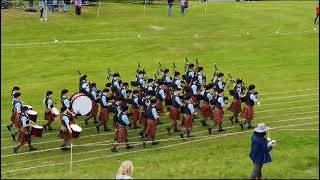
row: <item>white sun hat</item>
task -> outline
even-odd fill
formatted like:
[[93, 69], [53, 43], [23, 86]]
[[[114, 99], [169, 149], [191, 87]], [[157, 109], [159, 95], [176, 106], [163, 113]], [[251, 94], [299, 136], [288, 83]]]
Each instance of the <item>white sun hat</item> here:
[[258, 126], [253, 130], [256, 132], [260, 133], [265, 132], [269, 130], [269, 126], [268, 128], [264, 123], [262, 123], [258, 124]]

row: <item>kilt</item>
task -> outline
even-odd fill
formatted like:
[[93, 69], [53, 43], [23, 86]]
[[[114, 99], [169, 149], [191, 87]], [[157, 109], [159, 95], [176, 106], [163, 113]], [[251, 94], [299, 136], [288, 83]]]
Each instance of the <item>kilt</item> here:
[[117, 129], [116, 134], [116, 139], [117, 143], [122, 143], [127, 141], [128, 137], [127, 131], [126, 128], [125, 128], [121, 126], [120, 125]]
[[234, 99], [231, 106], [231, 111], [235, 113], [240, 113], [241, 111], [241, 100], [239, 99]]
[[159, 112], [160, 110], [160, 114], [161, 112], [162, 114], [164, 109], [162, 101], [158, 100], [157, 100], [156, 104], [156, 108]]
[[109, 118], [109, 115], [108, 108], [102, 108], [100, 109], [99, 120], [102, 122], [107, 122]]
[[132, 116], [132, 120], [134, 123], [138, 122], [140, 117], [140, 113], [139, 109], [132, 108], [131, 110]]
[[148, 138], [154, 139], [156, 135], [156, 128], [157, 122], [156, 120], [148, 119], [147, 120], [148, 128], [147, 132]]
[[244, 118], [248, 121], [252, 121], [254, 116], [254, 111], [252, 106], [250, 106], [246, 105], [243, 109], [244, 114], [243, 112]]
[[189, 114], [184, 114], [182, 122], [182, 127], [185, 127], [187, 129], [192, 129], [193, 125], [192, 116]]
[[177, 107], [171, 107], [171, 109], [169, 115], [170, 118], [175, 121], [180, 119], [180, 109]]
[[94, 101], [92, 101], [92, 109], [90, 113], [91, 116], [93, 116], [97, 115], [98, 111], [98, 103]]
[[[21, 145], [23, 145], [30, 140], [31, 140], [31, 133], [27, 128], [23, 127], [22, 126], [19, 130], [19, 135], [18, 139]], [[28, 133], [28, 134], [25, 133], [29, 132]]]
[[72, 135], [67, 128], [63, 127], [62, 126], [59, 132], [59, 136], [61, 140], [62, 139], [67, 140], [67, 141], [71, 139]]
[[212, 111], [210, 106], [209, 103], [205, 102], [204, 102], [201, 107], [201, 112], [204, 117], [212, 117]]
[[147, 129], [148, 125], [147, 122], [147, 118], [145, 114], [144, 116], [145, 112], [142, 112], [140, 118], [140, 124], [142, 128], [143, 126], [143, 129]]
[[13, 118], [13, 122], [16, 128], [19, 129], [20, 129], [20, 115], [18, 113], [14, 112]]
[[46, 112], [45, 110], [45, 116], [44, 114], [45, 120], [46, 120], [50, 122], [54, 121], [55, 115], [50, 111]]
[[214, 122], [217, 123], [221, 123], [223, 120], [223, 109], [215, 108], [214, 111]]

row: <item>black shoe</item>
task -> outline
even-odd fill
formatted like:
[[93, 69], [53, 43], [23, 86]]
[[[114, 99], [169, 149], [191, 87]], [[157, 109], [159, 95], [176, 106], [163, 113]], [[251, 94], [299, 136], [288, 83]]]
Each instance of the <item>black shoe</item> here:
[[242, 123], [238, 124], [240, 125], [242, 132], [244, 129], [243, 124]]
[[96, 129], [99, 134], [100, 132], [100, 126], [96, 126]]
[[158, 141], [154, 141], [150, 144], [155, 145], [159, 144], [159, 142]]
[[38, 148], [31, 147], [30, 146], [29, 151], [36, 151], [37, 149]]
[[231, 123], [234, 124], [233, 117], [229, 117]]
[[7, 125], [8, 132], [9, 131], [11, 131], [11, 129], [10, 125]]
[[106, 128], [105, 127], [104, 131], [110, 131], [110, 129]]
[[119, 152], [117, 150], [112, 148], [111, 151], [112, 152]]
[[209, 135], [212, 135], [212, 128], [208, 128], [208, 131]]
[[184, 138], [183, 134], [180, 134], [180, 137], [183, 138]]
[[255, 128], [252, 126], [248, 126], [248, 130], [249, 129]]
[[169, 135], [171, 135], [170, 128], [168, 127], [165, 129], [167, 130]]
[[218, 129], [219, 132], [221, 132], [225, 131], [225, 129]]
[[143, 133], [144, 132], [139, 132], [138, 134], [142, 137], [140, 138], [144, 138]]
[[130, 144], [127, 144], [126, 147], [126, 149], [130, 149], [134, 147]]
[[85, 125], [88, 125], [88, 120], [85, 120]]
[[69, 149], [65, 146], [67, 145], [61, 145], [60, 148], [61, 146], [61, 150], [65, 151]]
[[178, 132], [182, 130], [179, 129], [174, 129], [174, 132]]
[[98, 121], [94, 121], [94, 124], [100, 123]]
[[47, 131], [47, 127], [48, 126], [44, 125], [43, 128], [46, 132]]
[[54, 130], [53, 128], [50, 128], [48, 129], [49, 131]]
[[16, 147], [13, 148], [14, 153], [18, 153], [18, 148]]
[[11, 136], [14, 142], [15, 141], [16, 141], [15, 135], [13, 134], [11, 134]]
[[147, 143], [143, 142], [142, 143], [143, 148], [145, 148], [146, 144]]

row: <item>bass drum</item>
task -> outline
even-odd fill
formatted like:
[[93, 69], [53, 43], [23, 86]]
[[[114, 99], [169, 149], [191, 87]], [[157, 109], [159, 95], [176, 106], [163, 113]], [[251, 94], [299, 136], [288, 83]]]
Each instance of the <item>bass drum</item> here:
[[92, 99], [90, 97], [83, 93], [75, 93], [75, 94], [71, 96], [70, 100], [71, 104], [71, 108], [73, 112], [77, 114], [82, 114], [80, 115], [85, 116], [87, 115], [91, 112], [93, 104]]

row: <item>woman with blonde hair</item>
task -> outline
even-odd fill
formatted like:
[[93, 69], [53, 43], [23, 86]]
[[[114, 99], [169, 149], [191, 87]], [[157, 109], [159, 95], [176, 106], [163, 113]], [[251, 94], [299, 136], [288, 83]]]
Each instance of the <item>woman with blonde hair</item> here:
[[128, 161], [123, 161], [120, 167], [116, 176], [116, 179], [133, 179], [132, 175], [134, 170], [133, 163], [131, 161], [127, 160]]

